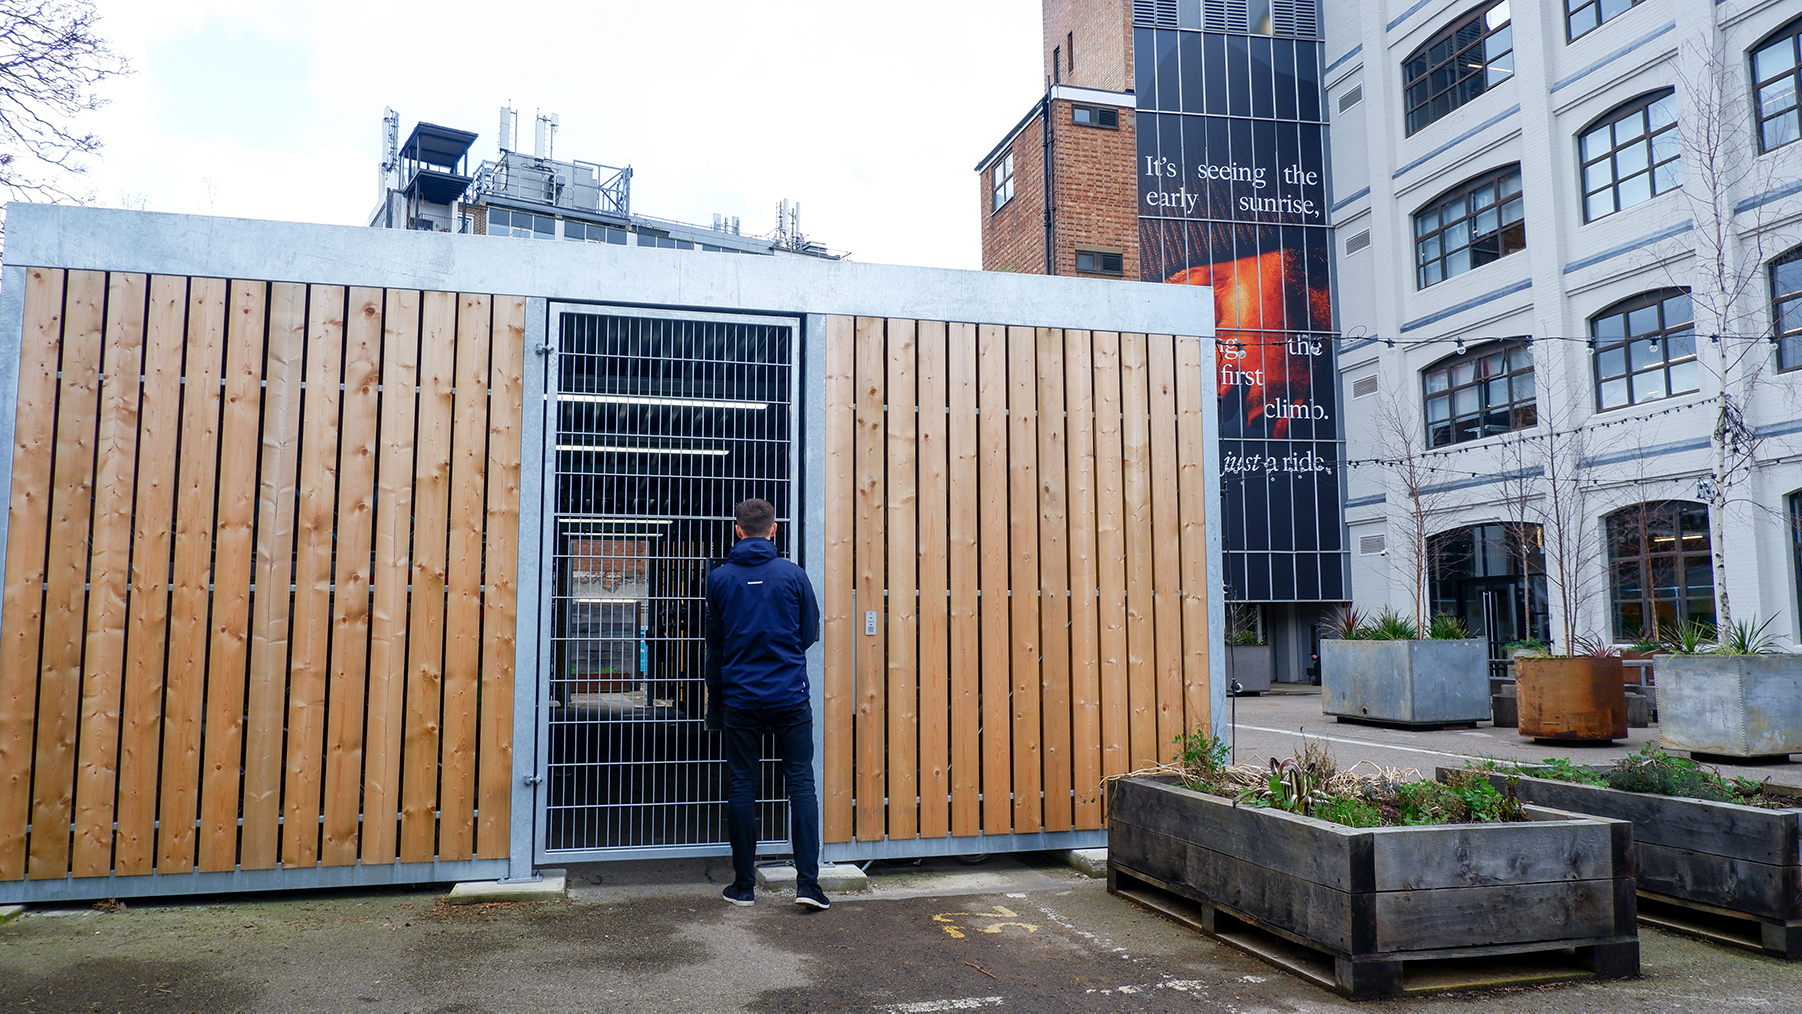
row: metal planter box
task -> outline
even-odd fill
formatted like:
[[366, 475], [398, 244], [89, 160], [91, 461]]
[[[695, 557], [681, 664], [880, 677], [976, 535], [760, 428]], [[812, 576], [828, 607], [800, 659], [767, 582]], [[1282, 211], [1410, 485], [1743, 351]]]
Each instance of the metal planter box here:
[[1491, 719], [1486, 641], [1480, 639], [1451, 640], [1325, 640], [1320, 643], [1323, 713], [1343, 718], [1409, 725], [1472, 723]]
[[1227, 645], [1230, 662], [1228, 678], [1237, 680], [1241, 686], [1241, 693], [1252, 694], [1271, 690], [1274, 668], [1274, 655], [1272, 645]]
[[1346, 996], [1375, 996], [1405, 991], [1404, 966], [1411, 961], [1484, 957], [1572, 948], [1596, 976], [1637, 975], [1639, 964], [1630, 823], [1535, 809], [1530, 823], [1356, 829], [1276, 810], [1251, 807], [1179, 787], [1167, 779], [1138, 777], [1114, 781], [1110, 794], [1109, 890], [1159, 907], [1158, 898], [1172, 895], [1193, 904], [1196, 925], [1225, 942], [1272, 960], [1276, 949], [1235, 940], [1235, 920], [1309, 949], [1313, 960], [1277, 963]]
[[[1802, 960], [1802, 809], [1771, 810], [1735, 804], [1633, 792], [1530, 777], [1517, 777], [1514, 791], [1525, 803], [1633, 822], [1639, 895], [1650, 901], [1668, 903], [1708, 917], [1732, 916], [1741, 922], [1738, 931], [1720, 927], [1719, 919], [1687, 920], [1647, 914], [1646, 920], [1758, 949], [1792, 960]], [[1508, 777], [1490, 772], [1488, 777], [1500, 789]]]
[[1657, 656], [1662, 744], [1668, 749], [1740, 758], [1783, 755], [1802, 752], [1802, 654], [1724, 656], [1694, 655]]

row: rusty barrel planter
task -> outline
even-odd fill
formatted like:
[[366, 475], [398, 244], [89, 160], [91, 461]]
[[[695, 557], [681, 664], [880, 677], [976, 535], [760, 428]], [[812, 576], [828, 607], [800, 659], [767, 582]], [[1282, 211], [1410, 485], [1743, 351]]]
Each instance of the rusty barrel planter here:
[[[1108, 890], [1177, 917], [1228, 943], [1346, 996], [1361, 997], [1407, 992], [1407, 966], [1429, 961], [1543, 953], [1551, 964], [1566, 959], [1562, 949], [1574, 948], [1582, 965], [1599, 977], [1634, 976], [1639, 968], [1631, 824], [1530, 807], [1531, 822], [1358, 829], [1277, 810], [1247, 806], [1180, 787], [1166, 776], [1117, 779], [1110, 787]], [[1473, 978], [1467, 986], [1496, 984]]]
[[[1769, 953], [1791, 961], [1802, 960], [1802, 808], [1768, 809], [1738, 804], [1667, 796], [1523, 776], [1515, 779], [1515, 793], [1526, 803], [1633, 822], [1638, 893], [1648, 904], [1641, 912], [1642, 921]], [[1485, 772], [1499, 790], [1508, 776]]]
[[1518, 708], [1518, 731], [1521, 736], [1539, 740], [1572, 741], [1608, 741], [1627, 737], [1627, 708], [1620, 660], [1616, 657], [1519, 657], [1514, 662]]

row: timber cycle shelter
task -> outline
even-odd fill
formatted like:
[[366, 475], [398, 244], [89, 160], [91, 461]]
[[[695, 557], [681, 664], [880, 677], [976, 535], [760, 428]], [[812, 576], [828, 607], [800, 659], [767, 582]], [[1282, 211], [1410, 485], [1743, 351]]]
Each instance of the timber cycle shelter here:
[[[1183, 730], [1218, 726], [1219, 582], [1210, 291], [1200, 288], [12, 204], [0, 306], [0, 475], [8, 490], [0, 631], [0, 902], [526, 877], [538, 862], [726, 853], [718, 736], [701, 730], [705, 569], [728, 551], [732, 503], [759, 494], [777, 504], [782, 550], [807, 568], [823, 602], [824, 640], [809, 653], [827, 859], [1102, 845], [1101, 778], [1170, 757]], [[760, 802], [767, 851], [786, 851], [781, 779], [769, 764]]]

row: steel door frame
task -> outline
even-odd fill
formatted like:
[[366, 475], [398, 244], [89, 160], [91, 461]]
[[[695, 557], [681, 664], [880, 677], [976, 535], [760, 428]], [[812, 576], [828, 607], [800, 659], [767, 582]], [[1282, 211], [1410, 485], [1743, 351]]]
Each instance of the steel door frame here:
[[[552, 638], [548, 636], [556, 587], [557, 535], [557, 422], [555, 415], [559, 382], [558, 362], [562, 315], [573, 314], [773, 326], [789, 328], [789, 450], [787, 466], [790, 495], [791, 548], [806, 563], [818, 524], [808, 524], [808, 485], [802, 473], [802, 415], [811, 390], [802, 377], [809, 335], [804, 316], [751, 312], [739, 313], [600, 302], [529, 300], [527, 347], [540, 359], [539, 370], [528, 369], [526, 434], [537, 436], [539, 453], [534, 459], [538, 472], [531, 490], [537, 499], [537, 538], [528, 586], [526, 568], [521, 569], [520, 660], [516, 690], [516, 729], [530, 722], [529, 739], [516, 735], [516, 743], [532, 742], [530, 758], [516, 758], [515, 769], [521, 772], [522, 791], [530, 791], [531, 855], [533, 864], [641, 859], [730, 856], [729, 843], [549, 850], [548, 782], [550, 754], [550, 714], [545, 704], [551, 692]], [[818, 646], [808, 652], [814, 697], [816, 783], [820, 775]], [[787, 854], [787, 829], [782, 830], [780, 841], [770, 839], [766, 828], [758, 853]], [[531, 658], [526, 658], [527, 588], [531, 588]], [[535, 322], [538, 341], [532, 341]]]

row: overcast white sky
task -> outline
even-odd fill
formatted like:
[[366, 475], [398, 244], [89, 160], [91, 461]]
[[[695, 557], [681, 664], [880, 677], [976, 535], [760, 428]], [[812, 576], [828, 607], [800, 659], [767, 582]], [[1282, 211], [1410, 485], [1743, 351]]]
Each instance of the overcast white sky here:
[[979, 191], [972, 167], [1039, 96], [1040, 0], [915, 0], [906, 4], [784, 0], [418, 2], [386, 0], [97, 0], [102, 32], [135, 67], [134, 76], [102, 85], [112, 104], [90, 119], [106, 146], [86, 181], [100, 204], [162, 211], [361, 225], [375, 204], [382, 107], [399, 111], [402, 137], [420, 119], [479, 132], [470, 165], [494, 154], [499, 106], [518, 109], [521, 147], [529, 149], [534, 112], [560, 113], [557, 157], [633, 167], [633, 211], [706, 224], [715, 212], [739, 216], [747, 234], [772, 231], [777, 200], [800, 201], [802, 232], [860, 260], [955, 267], [979, 267]]

